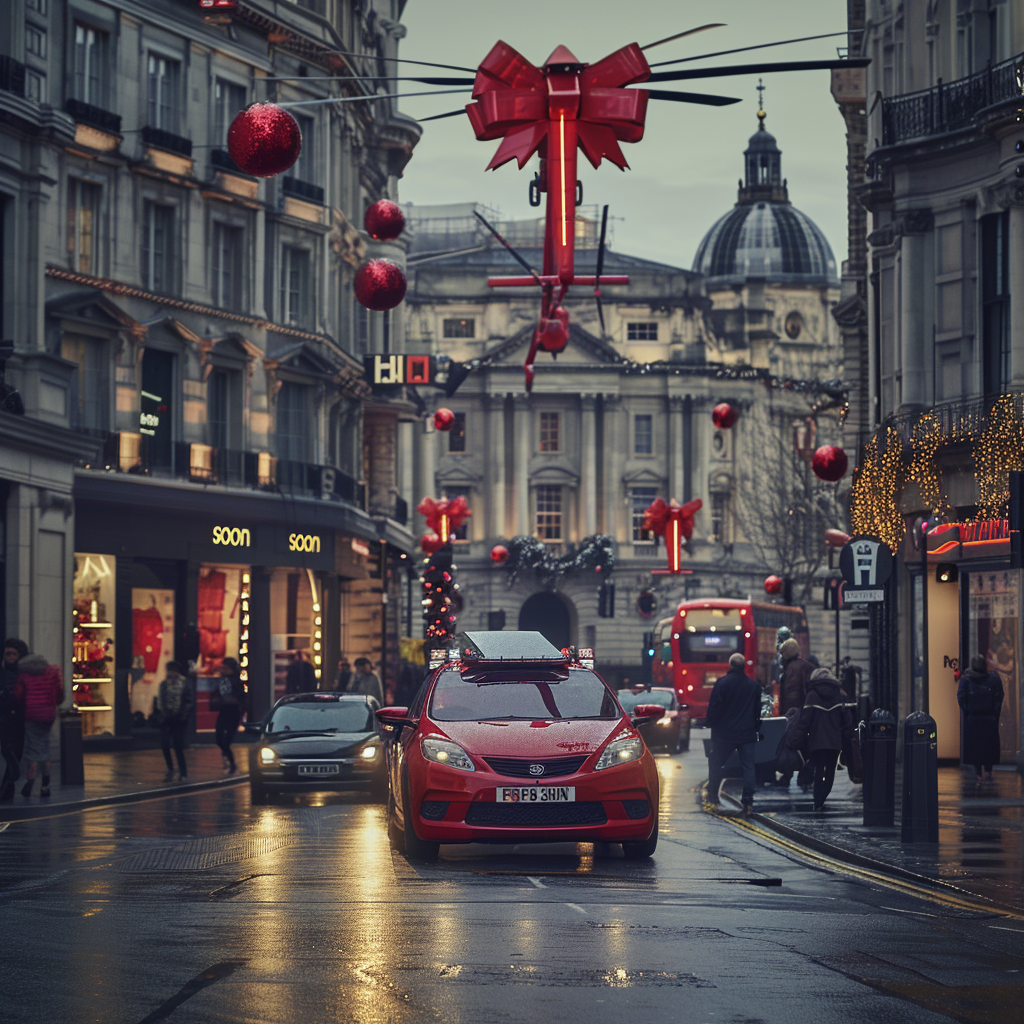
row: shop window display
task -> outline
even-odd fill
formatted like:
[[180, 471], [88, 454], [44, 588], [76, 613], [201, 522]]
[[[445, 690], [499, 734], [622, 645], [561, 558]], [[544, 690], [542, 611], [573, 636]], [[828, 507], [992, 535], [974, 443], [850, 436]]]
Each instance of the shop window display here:
[[203, 564], [198, 581], [197, 622], [199, 642], [199, 658], [196, 666], [197, 682], [197, 728], [213, 730], [217, 714], [209, 711], [209, 692], [213, 687], [213, 681], [219, 677], [222, 663], [225, 657], [233, 657], [247, 667], [248, 641], [248, 626], [247, 591], [249, 568], [245, 566]]
[[174, 659], [175, 593], [172, 589], [132, 588], [132, 603], [133, 637], [130, 704], [133, 717], [137, 725], [143, 725], [151, 719], [153, 712], [153, 703], [161, 681], [165, 678], [167, 663]]
[[113, 711], [115, 636], [113, 623], [116, 558], [106, 555], [76, 553], [73, 598], [73, 649], [72, 682], [74, 705], [81, 712], [83, 737], [113, 735], [114, 725]]

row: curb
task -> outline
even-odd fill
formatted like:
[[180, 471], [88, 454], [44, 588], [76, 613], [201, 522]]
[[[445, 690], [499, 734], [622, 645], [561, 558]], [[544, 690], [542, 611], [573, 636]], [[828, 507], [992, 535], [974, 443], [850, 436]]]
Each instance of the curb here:
[[16, 822], [72, 813], [92, 808], [145, 801], [169, 796], [238, 785], [249, 781], [249, 773], [241, 773], [224, 778], [192, 782], [185, 785], [172, 785], [63, 802], [37, 803], [0, 809], [0, 822]]

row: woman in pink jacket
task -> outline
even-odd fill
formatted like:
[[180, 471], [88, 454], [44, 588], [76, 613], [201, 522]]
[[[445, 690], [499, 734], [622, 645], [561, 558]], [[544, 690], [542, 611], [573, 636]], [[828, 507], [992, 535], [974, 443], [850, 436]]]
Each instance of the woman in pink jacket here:
[[64, 699], [64, 688], [59, 667], [47, 663], [46, 659], [38, 655], [28, 655], [18, 662], [19, 677], [15, 690], [15, 699], [24, 710], [25, 728], [24, 760], [26, 764], [26, 782], [21, 791], [23, 796], [30, 797], [38, 766], [42, 771], [41, 797], [50, 797], [50, 733], [57, 709]]

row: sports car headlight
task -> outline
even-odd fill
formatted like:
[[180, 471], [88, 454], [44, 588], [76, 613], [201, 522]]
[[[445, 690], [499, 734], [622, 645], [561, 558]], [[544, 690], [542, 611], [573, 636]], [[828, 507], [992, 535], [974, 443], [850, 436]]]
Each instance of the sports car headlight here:
[[373, 761], [377, 756], [379, 752], [379, 748], [377, 746], [369, 745], [361, 749], [359, 753], [360, 759], [364, 761]]
[[260, 764], [269, 765], [277, 763], [277, 757], [273, 749], [269, 747], [262, 747], [259, 752]]
[[467, 771], [476, 771], [472, 760], [462, 747], [452, 741], [435, 738], [423, 738], [421, 746], [424, 757], [428, 760], [454, 768]]
[[596, 771], [602, 769], [637, 760], [641, 757], [644, 747], [640, 738], [635, 736], [614, 740], [609, 743], [600, 756], [595, 766]]

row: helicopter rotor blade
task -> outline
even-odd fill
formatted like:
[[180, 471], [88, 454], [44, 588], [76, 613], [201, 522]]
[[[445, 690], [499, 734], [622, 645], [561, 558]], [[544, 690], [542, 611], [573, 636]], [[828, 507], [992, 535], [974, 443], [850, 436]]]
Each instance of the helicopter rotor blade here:
[[646, 81], [659, 82], [691, 80], [714, 77], [724, 77], [742, 74], [761, 74], [775, 72], [818, 70], [827, 70], [838, 68], [866, 67], [871, 61], [867, 58], [839, 58], [830, 60], [780, 62], [744, 65], [733, 65], [716, 68], [681, 70], [655, 73]]
[[331, 51], [332, 54], [345, 57], [352, 57], [366, 59], [388, 61], [388, 62], [409, 64], [448, 70], [467, 72], [475, 75], [478, 69], [437, 63], [387, 57], [382, 57], [375, 54], [370, 54], [341, 51]]
[[336, 81], [345, 82], [393, 82], [408, 81], [426, 84], [451, 85], [471, 85], [475, 83], [475, 78], [446, 78], [403, 76], [369, 76], [350, 75], [346, 76], [271, 76], [260, 78], [259, 82], [294, 82], [299, 83]]
[[714, 106], [723, 106], [741, 102], [741, 98], [721, 96], [717, 95], [663, 90], [646, 90], [650, 99], [655, 100], [664, 100]]
[[641, 47], [640, 50], [647, 50], [663, 44], [697, 34], [707, 30], [719, 27], [726, 27], [725, 23], [711, 23], [664, 38]]
[[428, 77], [421, 78], [410, 78], [409, 81], [416, 81], [424, 84], [450, 86], [458, 86], [473, 85], [475, 82], [475, 78]]
[[466, 112], [464, 107], [455, 110], [440, 114], [417, 119], [421, 123], [434, 120], [447, 118], [463, 114]]
[[831, 38], [841, 36], [847, 36], [851, 33], [847, 30], [842, 31], [759, 44], [695, 56], [669, 60], [650, 65], [652, 68], [681, 63], [754, 50], [826, 38]]
[[603, 206], [597, 263], [596, 268], [594, 293], [601, 330], [603, 338], [606, 329], [604, 320], [600, 287], [600, 280], [603, 269], [606, 232], [609, 207], [607, 204]]
[[501, 234], [476, 210], [473, 210], [474, 216], [482, 223], [498, 242], [504, 246], [518, 263], [531, 275], [538, 284], [541, 283], [539, 275]]

